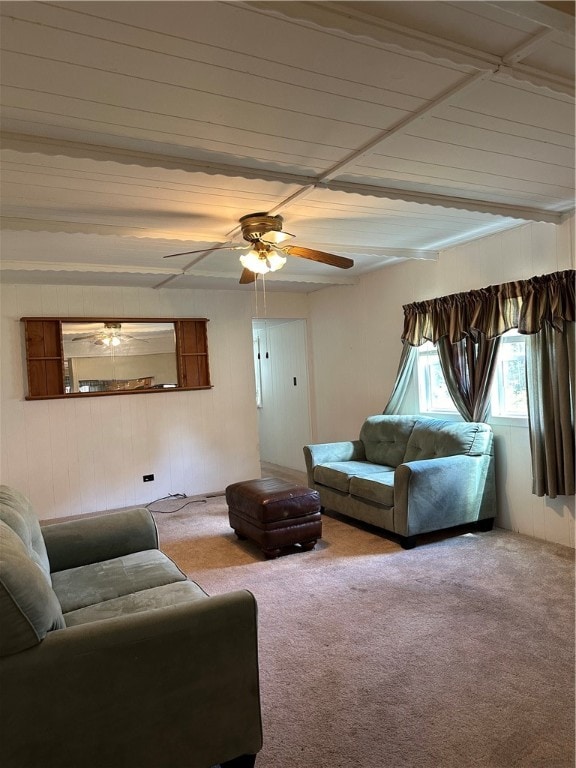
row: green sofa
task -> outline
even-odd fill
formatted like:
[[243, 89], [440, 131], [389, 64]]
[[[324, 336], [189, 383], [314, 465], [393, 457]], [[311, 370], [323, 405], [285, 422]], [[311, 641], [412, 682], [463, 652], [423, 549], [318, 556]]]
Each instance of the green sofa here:
[[5, 768], [207, 768], [220, 763], [224, 766], [252, 766], [262, 743], [255, 599], [247, 590], [210, 597], [159, 550], [156, 527], [151, 514], [142, 508], [49, 524], [42, 527], [25, 496], [6, 486], [0, 486], [0, 764]]
[[322, 507], [365, 522], [397, 535], [403, 547], [410, 548], [416, 545], [417, 535], [474, 522], [483, 530], [491, 530], [496, 512], [496, 499], [494, 475], [493, 436], [490, 426], [484, 423], [447, 421], [419, 416], [374, 415], [367, 418], [361, 429], [359, 439], [355, 440], [304, 446], [304, 450], [309, 486], [319, 492]]

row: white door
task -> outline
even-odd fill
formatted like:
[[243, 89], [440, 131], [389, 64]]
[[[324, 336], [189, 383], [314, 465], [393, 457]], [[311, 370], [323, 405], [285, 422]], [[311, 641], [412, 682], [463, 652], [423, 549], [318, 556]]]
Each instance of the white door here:
[[303, 446], [311, 441], [309, 394], [305, 320], [274, 320], [254, 321], [256, 379], [259, 385], [260, 399], [258, 406], [260, 446], [260, 459], [264, 461], [304, 472]]

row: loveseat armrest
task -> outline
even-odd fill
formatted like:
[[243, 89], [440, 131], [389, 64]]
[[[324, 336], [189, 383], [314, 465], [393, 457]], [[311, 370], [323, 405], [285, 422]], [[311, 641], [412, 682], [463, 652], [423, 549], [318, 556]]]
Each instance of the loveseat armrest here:
[[63, 570], [118, 557], [145, 550], [158, 548], [158, 536], [155, 522], [151, 513], [145, 508], [141, 507], [107, 514], [103, 514], [67, 521], [42, 525], [42, 531], [52, 572]]
[[361, 461], [366, 459], [364, 445], [360, 440], [327, 443], [307, 445], [303, 447], [308, 477], [308, 484], [313, 488], [313, 471], [315, 466], [326, 463], [344, 461]]
[[2, 659], [2, 711], [3, 737], [0, 743], [0, 761], [5, 768], [74, 768], [99, 765], [108, 768], [175, 766], [206, 768], [242, 754], [256, 754], [262, 745], [258, 667], [256, 603], [251, 592], [237, 591], [167, 607], [84, 624], [48, 633], [44, 641], [32, 649]]
[[490, 470], [492, 458], [488, 455], [456, 455], [408, 462], [396, 467], [394, 478], [394, 531], [405, 537], [476, 521], [482, 517], [495, 516], [496, 512], [493, 488], [490, 481], [493, 476]]

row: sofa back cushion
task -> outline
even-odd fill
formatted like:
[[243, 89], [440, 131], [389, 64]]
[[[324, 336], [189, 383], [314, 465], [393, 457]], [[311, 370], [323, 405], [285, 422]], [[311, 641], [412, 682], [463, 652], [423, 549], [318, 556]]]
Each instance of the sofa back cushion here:
[[412, 416], [375, 415], [367, 418], [361, 428], [360, 439], [364, 445], [366, 458], [369, 462], [390, 467], [396, 467], [403, 461], [409, 439], [417, 418]]
[[489, 425], [484, 423], [468, 422], [453, 422], [430, 418], [423, 418], [416, 421], [408, 442], [404, 458], [404, 462], [457, 455], [464, 455], [477, 456], [491, 453], [492, 441], [492, 431]]
[[0, 520], [9, 526], [22, 540], [30, 556], [44, 572], [50, 581], [50, 566], [46, 548], [39, 521], [28, 499], [21, 493], [5, 485], [0, 485]]
[[65, 628], [65, 624], [60, 604], [42, 567], [32, 559], [24, 542], [10, 526], [0, 520], [0, 624], [2, 628], [0, 632], [0, 657], [19, 652], [38, 644], [50, 630]]

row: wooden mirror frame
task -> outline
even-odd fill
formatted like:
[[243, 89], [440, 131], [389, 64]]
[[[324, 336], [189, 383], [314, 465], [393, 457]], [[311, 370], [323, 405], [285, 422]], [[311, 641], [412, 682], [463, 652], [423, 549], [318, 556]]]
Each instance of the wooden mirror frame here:
[[[26, 400], [104, 396], [207, 389], [211, 388], [209, 367], [207, 333], [208, 318], [164, 318], [48, 317], [23, 317], [25, 348], [28, 388]], [[168, 388], [150, 388], [96, 392], [65, 393], [64, 376], [64, 357], [62, 331], [62, 323], [170, 323], [174, 325], [176, 344], [177, 386]]]

